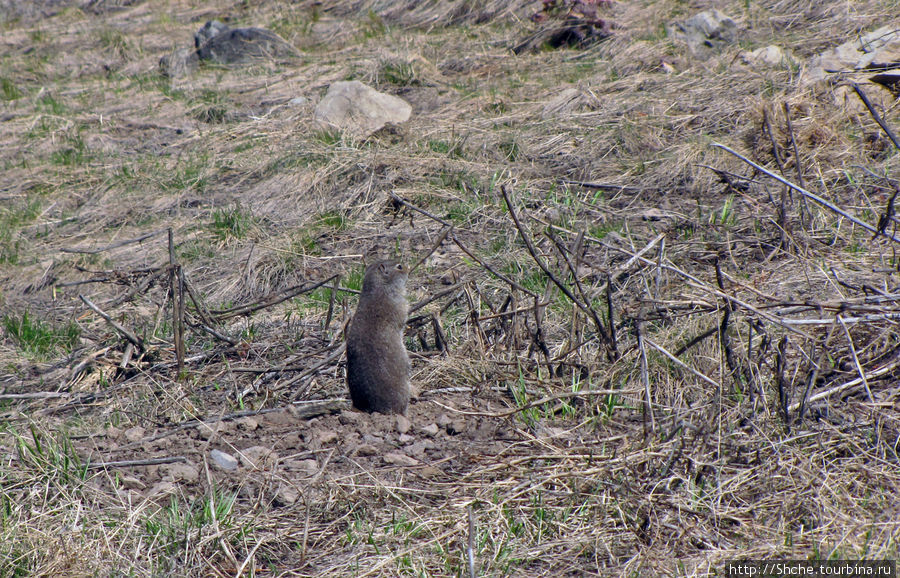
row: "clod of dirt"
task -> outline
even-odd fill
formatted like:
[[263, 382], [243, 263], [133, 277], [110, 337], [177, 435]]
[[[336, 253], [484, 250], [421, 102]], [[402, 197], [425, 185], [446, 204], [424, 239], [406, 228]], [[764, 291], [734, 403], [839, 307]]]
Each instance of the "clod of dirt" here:
[[433, 423], [420, 428], [422, 432], [429, 436], [436, 436], [440, 429], [438, 425]]
[[325, 445], [333, 442], [339, 438], [338, 433], [333, 430], [319, 430], [316, 434], [314, 439], [321, 445]]
[[384, 455], [383, 460], [389, 464], [408, 467], [418, 465], [419, 461], [403, 453], [397, 452], [391, 452]]
[[354, 454], [361, 456], [370, 456], [375, 455], [379, 453], [378, 449], [372, 444], [362, 444], [356, 448]]
[[257, 421], [251, 417], [244, 417], [236, 420], [236, 425], [242, 430], [249, 431], [253, 431], [257, 429], [259, 425]]
[[238, 465], [238, 461], [235, 457], [231, 455], [216, 449], [210, 451], [209, 457], [213, 461], [214, 465], [226, 471], [233, 471], [237, 469]]
[[140, 479], [134, 476], [123, 475], [119, 479], [123, 488], [130, 490], [142, 490], [146, 488], [146, 484]]
[[145, 435], [145, 431], [143, 427], [139, 426], [135, 426], [128, 429], [123, 432], [125, 439], [130, 443], [134, 443], [139, 441], [143, 439]]
[[181, 481], [189, 483], [196, 483], [199, 479], [199, 469], [193, 465], [184, 463], [177, 463], [175, 464], [167, 464], [161, 467], [164, 477], [168, 480], [176, 482]]
[[466, 432], [468, 428], [468, 425], [466, 421], [461, 419], [454, 420], [449, 424], [447, 426], [447, 433], [451, 435], [457, 435]]
[[404, 448], [404, 452], [409, 455], [421, 460], [425, 458], [425, 452], [429, 447], [433, 447], [433, 443], [424, 441], [419, 441]]
[[303, 473], [309, 476], [315, 475], [319, 470], [318, 463], [313, 459], [306, 459], [293, 462], [285, 465], [293, 470]]
[[278, 455], [269, 448], [262, 446], [253, 446], [242, 450], [239, 454], [241, 463], [246, 467], [252, 469], [266, 469], [270, 468], [276, 464], [278, 460]]
[[364, 416], [359, 412], [349, 410], [345, 410], [340, 413], [338, 420], [341, 425], [357, 425], [363, 420]]
[[167, 481], [163, 481], [156, 484], [146, 493], [147, 497], [163, 497], [170, 494], [174, 494], [177, 490], [177, 489], [174, 483]]
[[274, 496], [274, 502], [276, 506], [283, 507], [293, 505], [299, 498], [299, 493], [297, 489], [292, 486], [286, 485], [281, 485], [276, 492]]

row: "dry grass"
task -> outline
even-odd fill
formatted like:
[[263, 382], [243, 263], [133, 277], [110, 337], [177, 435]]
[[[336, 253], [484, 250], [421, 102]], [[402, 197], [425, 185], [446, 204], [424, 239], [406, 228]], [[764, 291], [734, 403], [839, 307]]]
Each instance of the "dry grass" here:
[[[802, 2], [717, 3], [740, 22], [740, 44], [702, 61], [665, 33], [665, 24], [695, 12], [675, 2], [621, 2], [607, 14], [618, 26], [609, 40], [590, 48], [511, 55], [539, 2], [423, 2], [410, 9], [393, 2], [207, 3], [44, 2], [0, 20], [0, 299], [3, 321], [0, 386], [0, 575], [467, 575], [470, 538], [478, 575], [711, 575], [735, 558], [898, 559], [900, 342], [896, 245], [793, 193], [712, 143], [722, 143], [797, 182], [865, 222], [877, 224], [897, 189], [900, 157], [866, 111], [836, 105], [831, 88], [803, 83], [803, 68], [743, 65], [738, 52], [777, 43], [802, 59], [881, 24], [897, 7], [889, 0], [824, 5], [811, 13]], [[387, 255], [426, 259], [410, 282], [415, 311], [407, 334], [419, 398], [410, 409], [411, 430], [391, 419], [310, 404], [344, 397], [341, 326], [352, 311], [364, 261]], [[160, 77], [158, 59], [214, 16], [239, 25], [270, 26], [303, 51], [300, 63], [232, 69], [205, 67], [187, 79]], [[406, 126], [357, 143], [312, 127], [312, 108], [330, 82], [358, 78], [412, 102], [415, 113]], [[177, 260], [206, 313], [188, 297], [184, 370], [175, 361], [166, 229], [172, 229]], [[137, 349], [79, 299], [82, 294], [139, 338]], [[214, 467], [209, 450], [226, 450], [246, 461], [233, 473]], [[340, 291], [304, 288], [340, 274]], [[900, 121], [896, 104], [883, 115], [897, 131]], [[265, 304], [250, 314], [231, 315], [229, 308]], [[581, 91], [570, 100], [555, 100], [566, 87]], [[448, 348], [438, 352], [435, 318]], [[166, 463], [115, 464], [151, 457]]]

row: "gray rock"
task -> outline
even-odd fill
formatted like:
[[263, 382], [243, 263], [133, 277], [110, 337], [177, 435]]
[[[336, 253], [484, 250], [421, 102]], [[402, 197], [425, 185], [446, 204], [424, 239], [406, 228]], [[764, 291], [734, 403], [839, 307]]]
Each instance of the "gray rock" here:
[[411, 425], [409, 419], [402, 415], [395, 415], [396, 423], [396, 427], [397, 431], [401, 434], [406, 434], [410, 429]]
[[734, 42], [737, 38], [737, 25], [734, 20], [718, 10], [713, 9], [696, 14], [682, 22], [677, 22], [669, 26], [669, 34], [686, 42], [691, 52], [698, 56], [708, 56], [720, 50], [725, 46]]
[[201, 29], [194, 34], [195, 48], [198, 49], [215, 36], [230, 29], [227, 25], [217, 20], [210, 21], [207, 21]]
[[278, 35], [268, 30], [259, 28], [241, 28], [231, 29], [223, 24], [215, 25], [209, 22], [195, 35], [195, 41], [198, 45], [197, 54], [201, 60], [209, 60], [223, 65], [242, 64], [264, 60], [289, 60], [299, 57], [299, 51]]
[[421, 431], [427, 435], [432, 437], [438, 434], [439, 428], [437, 424], [433, 423], [421, 428]]
[[379, 130], [389, 123], [399, 124], [407, 121], [411, 115], [412, 109], [409, 103], [398, 97], [380, 92], [358, 81], [341, 81], [332, 84], [323, 98], [316, 107], [314, 117], [316, 124], [323, 129], [337, 129], [353, 137], [364, 138]]
[[238, 461], [235, 457], [231, 455], [216, 449], [212, 449], [209, 455], [210, 458], [216, 466], [226, 471], [233, 471], [237, 469], [238, 465]]

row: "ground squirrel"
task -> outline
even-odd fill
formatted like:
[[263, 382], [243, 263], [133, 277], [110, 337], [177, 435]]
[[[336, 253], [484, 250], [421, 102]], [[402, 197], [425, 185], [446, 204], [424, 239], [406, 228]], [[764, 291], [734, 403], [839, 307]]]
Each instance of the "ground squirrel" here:
[[405, 414], [410, 397], [409, 377], [410, 367], [409, 357], [403, 341], [403, 335], [408, 309], [406, 298], [407, 267], [397, 261], [385, 260], [370, 265], [366, 270], [358, 306], [347, 333], [347, 380], [353, 405], [361, 411]]

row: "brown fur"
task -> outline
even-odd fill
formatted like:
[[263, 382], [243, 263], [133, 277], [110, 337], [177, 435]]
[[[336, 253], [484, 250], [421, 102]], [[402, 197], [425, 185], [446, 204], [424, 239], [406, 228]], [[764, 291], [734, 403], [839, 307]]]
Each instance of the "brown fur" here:
[[410, 364], [408, 354], [403, 342], [403, 335], [408, 309], [406, 295], [407, 267], [395, 261], [380, 261], [369, 266], [366, 271], [358, 307], [347, 331], [347, 380], [353, 405], [361, 411], [406, 414], [410, 397], [409, 378]]

